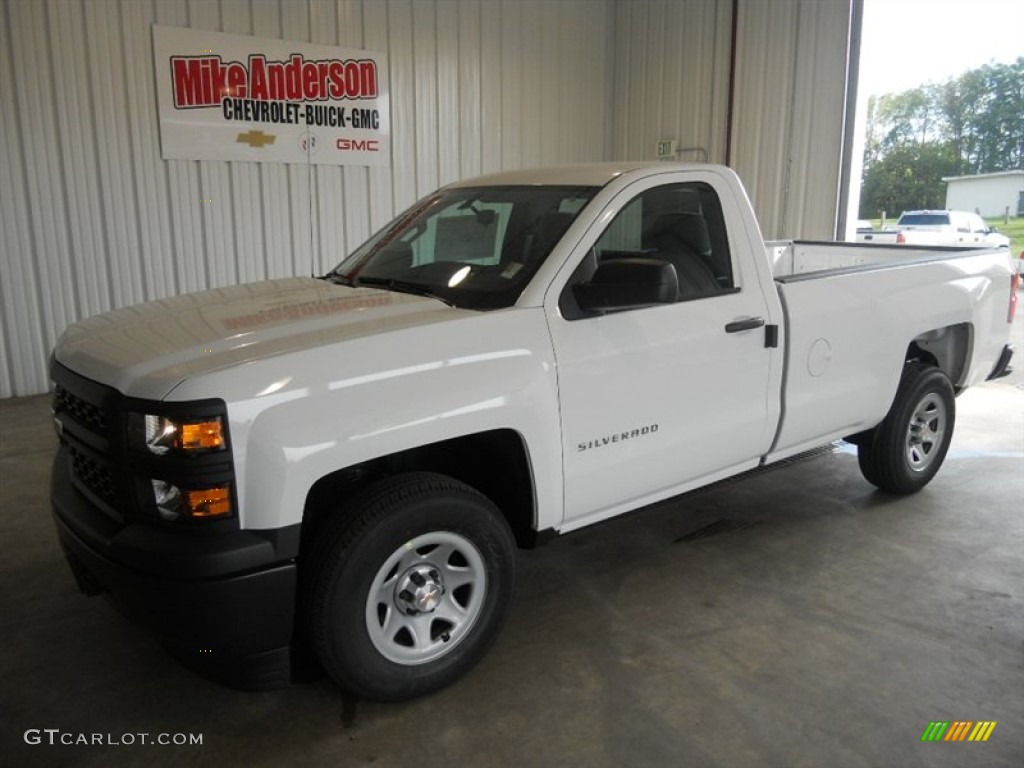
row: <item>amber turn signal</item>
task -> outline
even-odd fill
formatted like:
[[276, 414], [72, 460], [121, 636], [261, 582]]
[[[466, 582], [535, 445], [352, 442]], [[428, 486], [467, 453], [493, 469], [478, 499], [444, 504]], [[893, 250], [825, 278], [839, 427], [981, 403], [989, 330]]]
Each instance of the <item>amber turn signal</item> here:
[[218, 486], [210, 489], [185, 490], [185, 504], [188, 515], [194, 518], [206, 518], [228, 516], [231, 512], [231, 503], [230, 488], [226, 486]]
[[194, 450], [213, 450], [222, 448], [225, 444], [221, 419], [219, 418], [206, 421], [180, 424], [180, 448], [187, 451]]

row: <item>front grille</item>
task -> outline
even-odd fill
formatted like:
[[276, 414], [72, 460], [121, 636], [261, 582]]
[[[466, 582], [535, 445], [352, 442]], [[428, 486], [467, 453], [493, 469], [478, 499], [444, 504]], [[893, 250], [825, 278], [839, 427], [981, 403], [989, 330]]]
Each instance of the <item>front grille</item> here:
[[90, 458], [74, 447], [70, 447], [73, 473], [76, 479], [101, 500], [113, 506], [117, 497], [117, 491], [113, 474], [109, 468]]
[[53, 412], [63, 428], [61, 440], [68, 450], [73, 480], [79, 489], [88, 493], [101, 511], [115, 520], [122, 520], [127, 478], [118, 470], [121, 463], [117, 440], [121, 419], [118, 409], [119, 395], [112, 389], [78, 376], [55, 363], [51, 371], [55, 384], [53, 403]]
[[98, 435], [106, 436], [109, 427], [107, 412], [101, 407], [89, 402], [71, 392], [57, 384], [55, 391], [53, 409], [55, 413], [67, 413], [72, 419]]

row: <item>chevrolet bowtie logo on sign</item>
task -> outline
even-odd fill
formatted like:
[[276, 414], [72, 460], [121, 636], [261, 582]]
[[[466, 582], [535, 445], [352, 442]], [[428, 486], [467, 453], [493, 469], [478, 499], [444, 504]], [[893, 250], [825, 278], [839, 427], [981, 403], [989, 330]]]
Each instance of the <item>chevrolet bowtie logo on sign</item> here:
[[921, 741], [935, 742], [940, 741], [951, 741], [960, 742], [964, 741], [979, 742], [988, 741], [997, 723], [996, 721], [931, 721], [921, 736]]
[[238, 135], [236, 141], [240, 143], [244, 143], [248, 144], [254, 148], [261, 148], [269, 144], [273, 144], [276, 140], [276, 136], [272, 134], [266, 134], [258, 130], [251, 130], [246, 133], [242, 133]]

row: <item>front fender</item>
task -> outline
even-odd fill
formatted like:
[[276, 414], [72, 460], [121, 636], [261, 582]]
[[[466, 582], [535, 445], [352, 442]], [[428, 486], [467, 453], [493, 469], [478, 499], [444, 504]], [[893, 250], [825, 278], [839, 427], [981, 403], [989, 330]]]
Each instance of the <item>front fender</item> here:
[[[277, 528], [301, 522], [305, 500], [312, 485], [325, 475], [356, 464], [423, 445], [494, 429], [511, 429], [523, 437], [534, 478], [538, 528], [556, 527], [561, 519], [561, 445], [554, 361], [542, 309], [518, 309], [472, 315], [427, 328], [413, 328], [283, 355], [189, 381], [174, 391], [175, 400], [218, 391], [228, 402], [242, 528], [255, 529]], [[235, 391], [246, 396], [231, 399], [222, 393]]]

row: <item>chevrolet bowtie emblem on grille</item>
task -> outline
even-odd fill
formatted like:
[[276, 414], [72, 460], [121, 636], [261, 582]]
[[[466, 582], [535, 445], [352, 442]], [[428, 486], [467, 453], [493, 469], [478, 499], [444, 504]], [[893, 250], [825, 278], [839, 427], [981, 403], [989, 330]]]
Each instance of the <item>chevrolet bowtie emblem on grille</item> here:
[[239, 143], [246, 143], [255, 148], [261, 148], [269, 144], [273, 144], [276, 139], [276, 135], [266, 134], [258, 130], [251, 130], [246, 133], [238, 134], [236, 141]]

